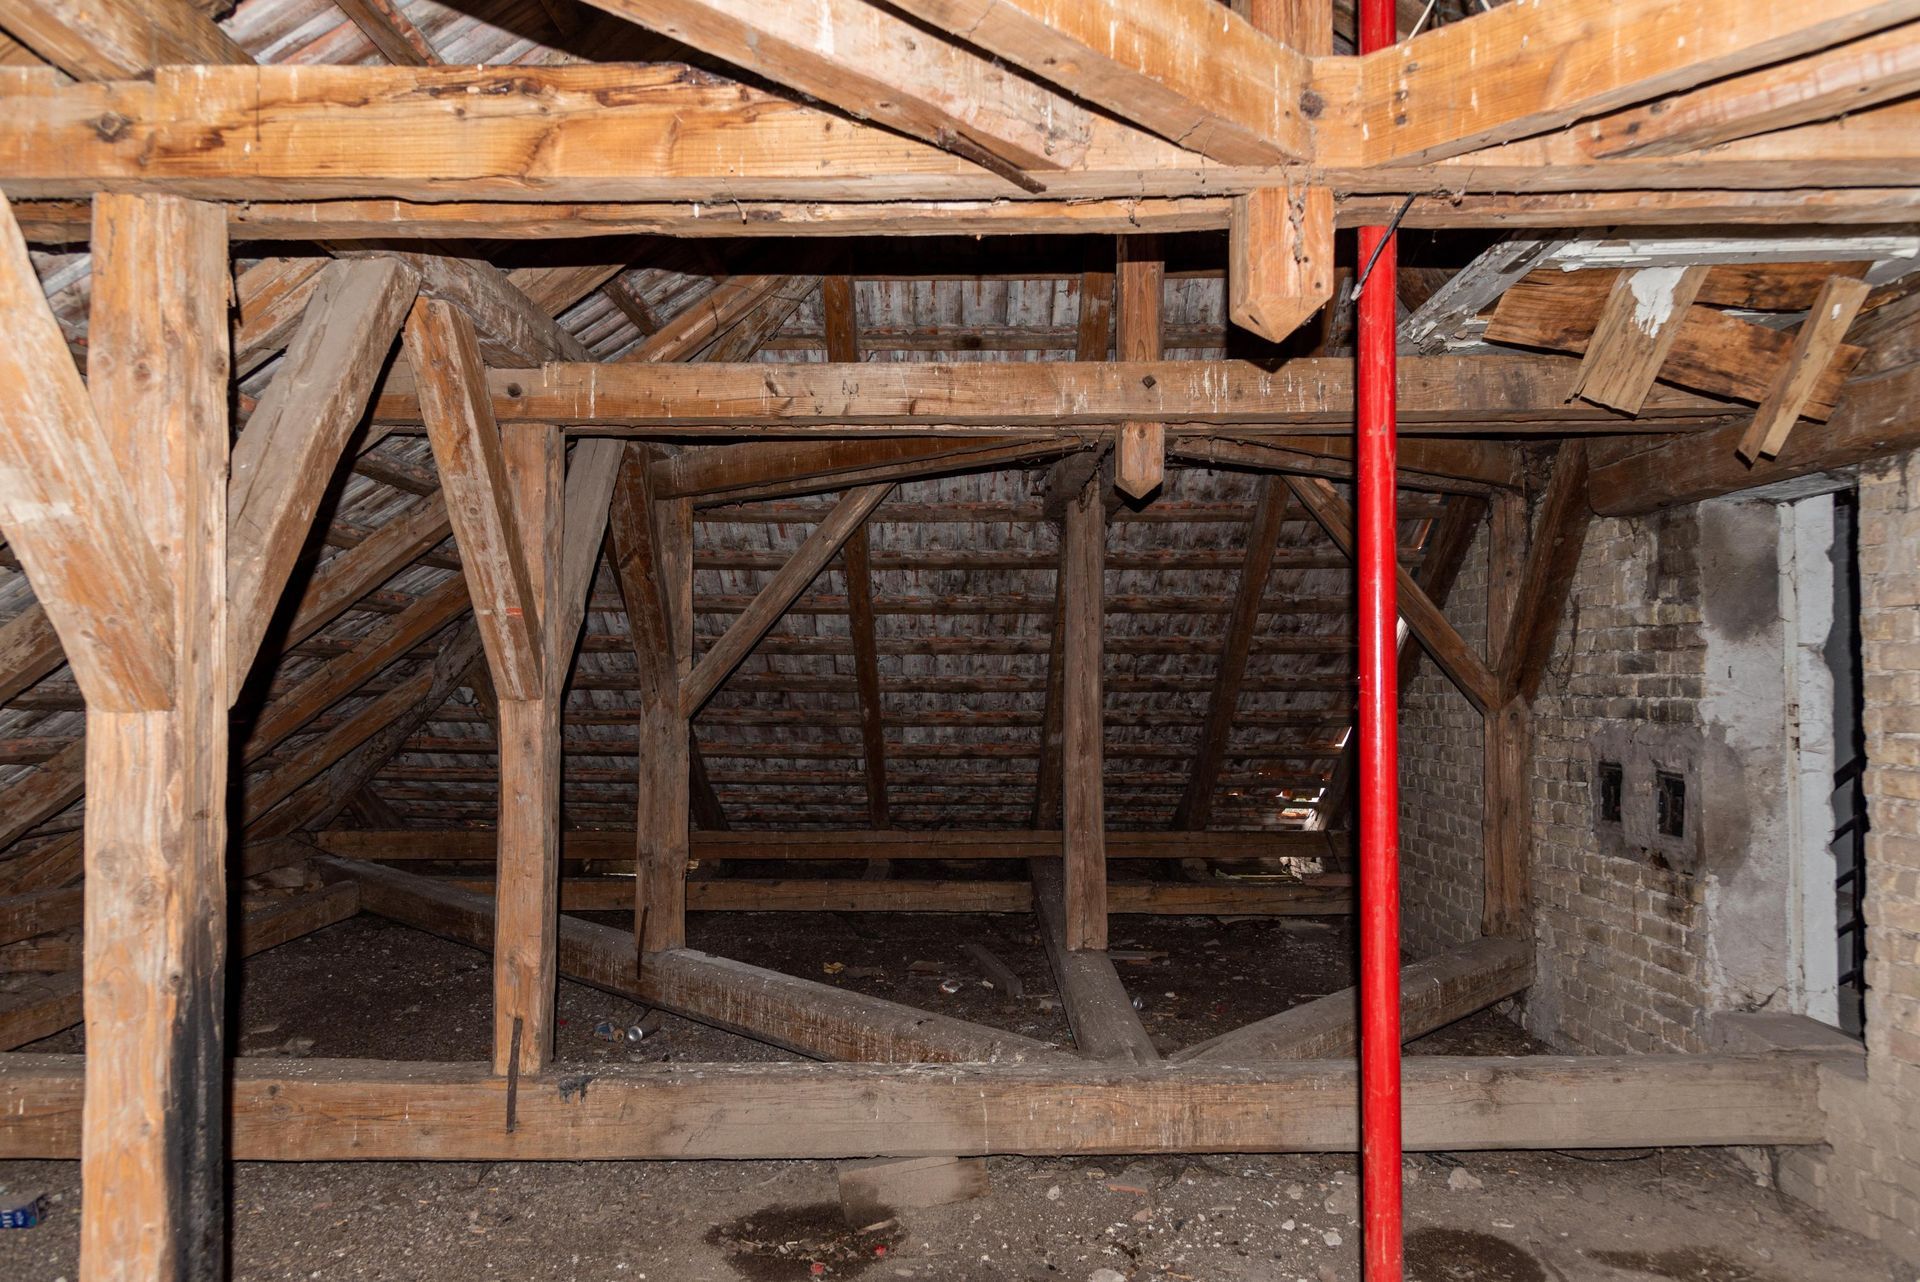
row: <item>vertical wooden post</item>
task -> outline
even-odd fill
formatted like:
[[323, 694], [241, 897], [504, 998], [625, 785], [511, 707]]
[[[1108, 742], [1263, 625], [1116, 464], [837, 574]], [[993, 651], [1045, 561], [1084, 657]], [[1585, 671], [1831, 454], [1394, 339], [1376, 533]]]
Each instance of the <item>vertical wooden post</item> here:
[[691, 717], [681, 707], [681, 687], [692, 670], [693, 630], [692, 585], [693, 506], [689, 498], [653, 503], [649, 514], [656, 542], [660, 596], [668, 635], [667, 677], [643, 697], [637, 895], [635, 931], [641, 953], [685, 947], [685, 882], [689, 860], [690, 771]]
[[[1165, 264], [1158, 236], [1120, 237], [1117, 267], [1117, 359], [1124, 361], [1156, 361], [1163, 356], [1162, 308]], [[1115, 486], [1134, 499], [1144, 498], [1160, 486], [1164, 480], [1165, 423], [1130, 422], [1121, 424], [1116, 451]]]
[[98, 196], [95, 205], [90, 390], [96, 413], [173, 596], [170, 615], [146, 621], [168, 638], [175, 668], [171, 704], [149, 710], [88, 712], [84, 959], [87, 1047], [82, 1135], [81, 1276], [89, 1281], [222, 1276], [225, 1250], [224, 1005], [227, 706], [226, 600], [228, 273], [225, 213], [220, 206], [163, 197]]
[[564, 635], [561, 583], [563, 440], [557, 430], [545, 424], [508, 424], [501, 432], [509, 505], [519, 521], [529, 589], [540, 616], [535, 634], [541, 649], [540, 684], [535, 699], [501, 698], [498, 705], [500, 796], [494, 976], [494, 1064], [496, 1072], [509, 1073], [517, 1045], [520, 1072], [542, 1072], [552, 1056], [556, 991], [562, 706], [572, 638]]
[[1098, 472], [1067, 506], [1061, 558], [1064, 640], [1063, 728], [1064, 822], [1063, 847], [1066, 911], [1066, 945], [1069, 950], [1105, 950], [1108, 938], [1104, 830], [1103, 749], [1103, 671], [1105, 510]]
[[1526, 935], [1530, 919], [1529, 868], [1530, 808], [1528, 770], [1530, 718], [1528, 703], [1507, 678], [1511, 657], [1507, 643], [1517, 602], [1527, 543], [1527, 505], [1520, 495], [1502, 491], [1493, 498], [1489, 523], [1486, 619], [1488, 663], [1500, 677], [1503, 699], [1487, 708], [1484, 718], [1483, 829], [1484, 869], [1483, 934], [1506, 936]]

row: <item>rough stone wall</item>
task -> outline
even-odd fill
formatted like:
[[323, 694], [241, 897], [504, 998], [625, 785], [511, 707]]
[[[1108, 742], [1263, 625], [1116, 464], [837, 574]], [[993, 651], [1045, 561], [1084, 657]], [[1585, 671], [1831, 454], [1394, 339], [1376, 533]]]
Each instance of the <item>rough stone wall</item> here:
[[[1444, 673], [1423, 655], [1415, 678], [1401, 701], [1401, 854], [1402, 930], [1405, 953], [1414, 958], [1425, 957], [1479, 937], [1482, 908], [1482, 817], [1483, 739], [1481, 718]], [[1484, 654], [1487, 570], [1487, 527], [1484, 520], [1449, 594], [1444, 612], [1464, 640]]]
[[1700, 603], [1699, 524], [1695, 508], [1641, 521], [1597, 520], [1588, 535], [1545, 679], [1534, 706], [1533, 869], [1538, 973], [1524, 1008], [1528, 1030], [1556, 1045], [1596, 1053], [1696, 1050], [1704, 1047], [1700, 884], [1681, 868], [1595, 832], [1594, 746], [1699, 725], [1705, 653]]
[[1847, 1228], [1875, 1238], [1908, 1260], [1920, 1262], [1920, 454], [1911, 454], [1864, 474], [1860, 487], [1860, 573], [1869, 831], [1866, 848], [1868, 943], [1865, 1073], [1836, 1070], [1828, 1075], [1822, 1097], [1828, 1108], [1830, 1148], [1783, 1152], [1780, 1174], [1782, 1189], [1815, 1205]]

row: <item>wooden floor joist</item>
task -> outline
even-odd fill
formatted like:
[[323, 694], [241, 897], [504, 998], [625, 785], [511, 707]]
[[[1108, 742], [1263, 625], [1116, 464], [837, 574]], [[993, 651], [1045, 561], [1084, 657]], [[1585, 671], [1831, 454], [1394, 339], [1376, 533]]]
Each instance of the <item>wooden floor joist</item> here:
[[[1532, 944], [1516, 940], [1486, 938], [1401, 969], [1401, 1036], [1409, 1042], [1525, 989], [1532, 980]], [[1176, 1062], [1251, 1063], [1269, 1060], [1341, 1058], [1357, 1053], [1357, 989], [1350, 988], [1301, 1004], [1263, 1020], [1175, 1052], [1170, 1058]]]
[[[1354, 1152], [1358, 1141], [1356, 1069], [1351, 1061], [1234, 1067], [1203, 1064], [1127, 1066], [1074, 1062], [1005, 1066], [822, 1064], [601, 1065], [508, 1083], [481, 1065], [246, 1059], [236, 1061], [230, 1101], [233, 1156], [240, 1161], [400, 1160], [563, 1161], [662, 1158], [784, 1158], [1022, 1154]], [[1817, 1055], [1688, 1055], [1598, 1057], [1413, 1057], [1403, 1061], [1405, 1146], [1414, 1151], [1819, 1144], [1825, 1140]], [[77, 1150], [81, 1073], [78, 1056], [0, 1056], [0, 1158], [71, 1158]], [[515, 1127], [504, 1126], [508, 1089], [516, 1094]]]
[[[803, 1054], [824, 1059], [881, 1062], [1023, 1062], [1062, 1054], [1049, 1044], [826, 985], [683, 949], [638, 954], [631, 933], [566, 916], [559, 921], [558, 971], [574, 980]], [[483, 950], [493, 946], [494, 908], [490, 898], [451, 885], [376, 865], [329, 859], [322, 866], [359, 886], [365, 910]]]

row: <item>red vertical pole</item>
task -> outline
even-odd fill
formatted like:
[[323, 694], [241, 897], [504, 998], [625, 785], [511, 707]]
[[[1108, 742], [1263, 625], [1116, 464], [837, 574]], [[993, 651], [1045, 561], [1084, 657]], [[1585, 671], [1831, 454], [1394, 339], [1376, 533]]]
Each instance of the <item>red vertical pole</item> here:
[[[1365, 275], [1358, 313], [1357, 446], [1357, 542], [1359, 658], [1360, 942], [1360, 1041], [1364, 1275], [1368, 1282], [1400, 1282], [1403, 1271], [1402, 1233], [1397, 738], [1396, 467], [1396, 244], [1390, 228], [1362, 227], [1358, 235], [1358, 260]], [[1394, 0], [1360, 0], [1360, 47], [1363, 54], [1392, 45], [1397, 38]]]

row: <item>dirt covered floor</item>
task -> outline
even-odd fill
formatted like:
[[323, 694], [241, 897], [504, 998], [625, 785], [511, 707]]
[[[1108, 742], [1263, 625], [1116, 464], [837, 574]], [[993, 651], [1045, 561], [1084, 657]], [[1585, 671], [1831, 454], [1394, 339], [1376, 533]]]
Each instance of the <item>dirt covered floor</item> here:
[[[237, 1164], [232, 1189], [234, 1279], [649, 1279], [653, 1282], [771, 1282], [819, 1278], [1138, 1282], [1344, 1282], [1358, 1278], [1358, 1178], [1349, 1156], [993, 1158], [987, 1196], [855, 1225], [841, 1215], [834, 1162], [495, 1164]], [[1775, 1192], [1758, 1154], [1658, 1149], [1620, 1153], [1430, 1154], [1406, 1162], [1409, 1276], [1419, 1282], [1813, 1282], [1912, 1282], [1914, 1273]], [[253, 959], [244, 968], [232, 1041], [239, 1054], [476, 1061], [487, 1056], [491, 975], [484, 955], [366, 915]], [[1068, 1038], [1039, 939], [1027, 917], [713, 913], [690, 919], [692, 947], [1047, 1039]], [[1124, 918], [1116, 918], [1112, 947], [1150, 1033], [1170, 1050], [1351, 983], [1353, 942], [1345, 919]], [[641, 1008], [575, 984], [561, 984], [558, 1057], [575, 1063], [787, 1059], [787, 1053], [668, 1016], [636, 1046], [595, 1036], [639, 1021]], [[42, 1227], [0, 1233], [0, 1280], [77, 1279], [78, 1164], [0, 1161], [0, 1187], [51, 1196]], [[1415, 1043], [1420, 1053], [1517, 1054], [1543, 1049], [1491, 1011]], [[1022, 996], [989, 985], [967, 943], [983, 945], [1020, 978]], [[80, 1051], [76, 1029], [28, 1049]]]

